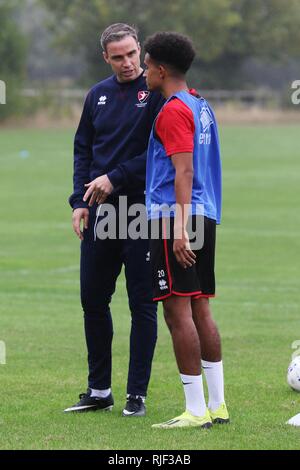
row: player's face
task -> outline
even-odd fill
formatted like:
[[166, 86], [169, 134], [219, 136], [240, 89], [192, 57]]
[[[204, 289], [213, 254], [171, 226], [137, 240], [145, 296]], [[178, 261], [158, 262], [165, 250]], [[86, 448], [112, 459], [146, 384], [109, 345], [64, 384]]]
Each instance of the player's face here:
[[162, 82], [162, 67], [158, 65], [153, 61], [151, 59], [150, 54], [146, 53], [144, 61], [146, 67], [144, 72], [144, 76], [145, 76], [148, 89], [148, 90], [152, 91], [156, 90], [159, 91], [161, 90]]
[[119, 82], [129, 82], [136, 79], [142, 71], [140, 64], [140, 53], [141, 51], [140, 46], [133, 37], [128, 36], [119, 41], [114, 41], [107, 44], [106, 52], [103, 52], [104, 60], [111, 65], [113, 71], [116, 75]]

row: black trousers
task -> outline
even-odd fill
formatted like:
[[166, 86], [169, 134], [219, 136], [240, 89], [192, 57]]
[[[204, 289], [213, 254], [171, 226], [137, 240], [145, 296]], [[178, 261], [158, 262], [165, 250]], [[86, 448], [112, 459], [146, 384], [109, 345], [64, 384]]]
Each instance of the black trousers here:
[[142, 239], [108, 239], [102, 240], [95, 236], [95, 210], [91, 209], [88, 229], [84, 231], [84, 239], [81, 243], [81, 301], [84, 313], [84, 322], [88, 356], [89, 373], [88, 380], [88, 386], [97, 389], [105, 389], [111, 387], [112, 353], [113, 325], [111, 313], [109, 305], [116, 286], [116, 282], [123, 265], [125, 269], [126, 284], [131, 315], [130, 351], [127, 387], [127, 393], [146, 396], [151, 371], [151, 367], [157, 336], [157, 304], [152, 301], [152, 290], [151, 273], [149, 257], [149, 241]]

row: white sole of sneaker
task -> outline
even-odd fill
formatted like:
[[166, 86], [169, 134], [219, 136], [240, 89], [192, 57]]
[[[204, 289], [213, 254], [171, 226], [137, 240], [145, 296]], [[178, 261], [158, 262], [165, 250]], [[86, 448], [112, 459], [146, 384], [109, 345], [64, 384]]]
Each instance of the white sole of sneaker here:
[[[113, 407], [113, 405], [109, 406], [105, 408], [99, 409], [101, 408], [96, 408], [92, 405], [89, 406], [75, 407], [68, 408], [63, 411], [65, 413], [76, 412], [93, 411], [108, 411], [108, 412], [112, 411]], [[92, 409], [92, 410], [89, 409], [93, 408]]]

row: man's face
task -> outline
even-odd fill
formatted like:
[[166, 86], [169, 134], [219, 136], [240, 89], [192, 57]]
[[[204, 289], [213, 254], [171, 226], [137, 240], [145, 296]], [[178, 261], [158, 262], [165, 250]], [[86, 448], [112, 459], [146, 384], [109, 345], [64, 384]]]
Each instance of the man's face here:
[[162, 67], [158, 65], [153, 61], [152, 61], [150, 56], [147, 52], [145, 56], [144, 62], [146, 66], [144, 73], [144, 75], [146, 79], [148, 90], [153, 91], [155, 90], [160, 91], [162, 86], [163, 78]]
[[128, 36], [123, 39], [119, 41], [114, 41], [107, 44], [106, 48], [106, 52], [103, 52], [104, 59], [107, 63], [111, 65], [113, 71], [116, 75], [119, 82], [129, 82], [135, 80], [139, 76], [141, 72], [140, 63], [140, 54], [141, 50], [139, 45], [132, 36]]

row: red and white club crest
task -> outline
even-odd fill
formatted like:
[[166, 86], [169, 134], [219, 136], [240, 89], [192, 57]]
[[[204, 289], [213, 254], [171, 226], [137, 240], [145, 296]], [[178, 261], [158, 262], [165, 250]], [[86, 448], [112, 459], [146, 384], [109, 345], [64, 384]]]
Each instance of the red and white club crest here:
[[148, 97], [150, 93], [149, 91], [139, 91], [138, 94], [138, 99], [140, 103], [144, 103]]

